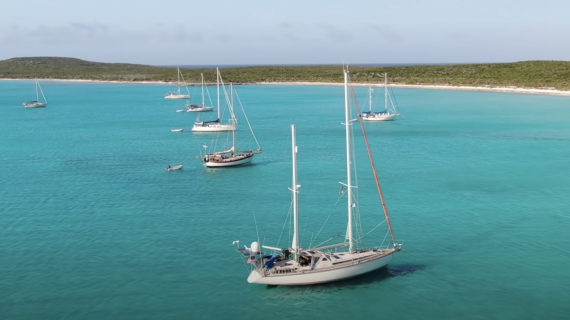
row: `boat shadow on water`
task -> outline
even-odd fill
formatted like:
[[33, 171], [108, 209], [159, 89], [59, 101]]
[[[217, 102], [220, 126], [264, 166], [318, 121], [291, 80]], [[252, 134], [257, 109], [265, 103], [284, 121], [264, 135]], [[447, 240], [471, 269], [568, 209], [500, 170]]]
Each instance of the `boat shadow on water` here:
[[387, 280], [387, 279], [409, 275], [423, 270], [427, 268], [427, 265], [402, 264], [403, 265], [390, 265], [368, 273], [355, 277], [328, 283], [316, 284], [309, 286], [274, 286], [268, 285], [266, 289], [273, 289], [279, 287], [286, 287], [295, 290], [328, 291], [332, 290], [355, 289], [363, 286], [367, 286]]

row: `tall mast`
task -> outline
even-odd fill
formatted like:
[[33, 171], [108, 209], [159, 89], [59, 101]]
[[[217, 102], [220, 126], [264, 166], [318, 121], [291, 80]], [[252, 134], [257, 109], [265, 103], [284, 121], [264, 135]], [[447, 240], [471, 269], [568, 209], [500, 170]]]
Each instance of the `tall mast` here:
[[177, 65], [177, 69], [178, 75], [177, 73], [178, 80], [177, 84], [178, 88], [178, 93], [180, 96], [180, 70], [178, 66]]
[[297, 171], [297, 149], [296, 142], [295, 125], [291, 125], [292, 139], [292, 188], [290, 189], [293, 193], [293, 205], [294, 227], [294, 232], [293, 236], [292, 249], [294, 250], [295, 256], [296, 261], [299, 261], [299, 249], [298, 218], [298, 196]]
[[348, 69], [344, 69], [344, 78], [345, 100], [345, 115], [346, 137], [346, 146], [347, 168], [347, 178], [348, 216], [347, 234], [346, 236], [349, 240], [349, 252], [352, 253], [353, 252], [352, 219], [352, 196], [351, 173], [351, 151], [350, 138], [351, 124], [349, 116], [349, 101], [348, 78]]
[[220, 117], [220, 98], [219, 77], [220, 77], [219, 73], [219, 69], [217, 68], [216, 67], [217, 75], [217, 104], [218, 116], [217, 118], [219, 121]]
[[372, 112], [372, 92], [373, 90], [370, 86], [369, 89], [369, 108], [371, 114]]
[[387, 79], [387, 73], [384, 73], [385, 83], [384, 82], [385, 94], [385, 110], [388, 111], [388, 96]]
[[38, 87], [38, 83], [37, 79], [35, 79], [35, 83], [36, 95], [36, 101], [39, 102], [39, 96]]
[[202, 107], [206, 106], [205, 105], [204, 89], [204, 80], [203, 73], [201, 73], [202, 89]]
[[[232, 120], [234, 120], [233, 113], [234, 102], [233, 97], [233, 83], [230, 83], [230, 98], [231, 104], [230, 102], [232, 113]], [[232, 154], [235, 154], [235, 131], [237, 130], [232, 130]]]

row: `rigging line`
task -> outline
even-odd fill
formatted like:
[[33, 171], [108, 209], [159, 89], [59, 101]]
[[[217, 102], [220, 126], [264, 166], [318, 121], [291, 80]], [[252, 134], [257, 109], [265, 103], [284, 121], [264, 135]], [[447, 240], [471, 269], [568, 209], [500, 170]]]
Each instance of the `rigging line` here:
[[[225, 85], [220, 74], [219, 77], [220, 81], [220, 85], [221, 85], [226, 103], [230, 112], [231, 119], [233, 120], [236, 118], [235, 117], [233, 109], [233, 105], [231, 105], [230, 99], [229, 99]], [[224, 109], [220, 115], [220, 118], [224, 118], [223, 117], [225, 113], [225, 107]]]
[[357, 196], [353, 194], [353, 203], [355, 206], [353, 212], [354, 210], [354, 220], [357, 236], [358, 239], [362, 234], [362, 231], [360, 213], [360, 207], [358, 202], [358, 198]]
[[393, 93], [393, 89], [391, 88], [389, 88], [389, 98], [392, 100], [393, 97], [393, 106], [395, 106], [398, 110], [399, 108], [399, 106], [397, 102], [395, 94]]
[[[322, 242], [316, 246], [314, 247], [317, 248], [330, 241], [338, 237], [343, 237], [346, 235], [338, 234], [340, 235], [336, 235], [328, 239], [323, 242]], [[311, 245], [309, 248], [313, 248]]]
[[418, 257], [418, 256], [411, 252], [407, 250], [403, 249], [402, 250], [409, 254], [413, 255], [414, 257]]
[[367, 150], [374, 175], [379, 195], [381, 200], [382, 206], [387, 222], [392, 239], [395, 245], [396, 242], [395, 239], [389, 218], [387, 210], [381, 190], [380, 184], [378, 178], [376, 169], [373, 160], [372, 156], [367, 137], [365, 131], [362, 119], [360, 115], [358, 104], [356, 100], [356, 97], [354, 93], [354, 88], [351, 86], [352, 93], [354, 101], [358, 116], [359, 123], [360, 123]]
[[386, 222], [386, 220], [383, 221], [375, 227], [365, 234], [363, 235], [359, 238], [356, 240], [359, 240], [363, 238], [372, 232]]
[[324, 227], [329, 219], [332, 213], [331, 212], [323, 224], [321, 228], [317, 234], [314, 239], [311, 239], [311, 243], [310, 243], [309, 247], [312, 247], [312, 244], [316, 238], [317, 238]]
[[408, 264], [408, 263], [403, 254], [398, 256], [401, 256], [405, 263]]
[[[280, 241], [282, 237], [284, 229], [287, 224], [287, 218], [288, 220], [291, 214], [292, 202], [290, 205], [289, 211], [285, 219], [279, 238], [277, 242], [277, 247], [279, 247]], [[290, 237], [290, 231], [289, 233], [289, 239]]]
[[262, 149], [261, 148], [257, 139], [252, 129], [249, 121], [242, 104], [238, 94], [237, 91], [234, 90], [235, 95], [239, 104], [241, 108], [245, 119], [250, 129], [250, 131], [258, 147], [258, 149]]
[[384, 238], [380, 246], [382, 249], [383, 243], [384, 243], [389, 231], [387, 230]]
[[214, 104], [212, 100], [211, 96], [209, 92], [208, 87], [207, 85], [203, 85], [205, 86], [205, 90], [207, 94], [208, 98], [210, 102], [210, 106], [214, 106]]
[[389, 95], [390, 104], [391, 104], [393, 111], [393, 112], [397, 113], [395, 112], [400, 112], [398, 107], [397, 105], [397, 101], [396, 103], [395, 98], [394, 96], [394, 101], [392, 95]]
[[[393, 104], [394, 108], [397, 113], [401, 113], [400, 109], [395, 96], [392, 89], [390, 89], [390, 93], [391, 93], [389, 96], [391, 102], [392, 102], [392, 98], [394, 99], [393, 102], [394, 102]], [[405, 118], [406, 117], [400, 114], [403, 117], [401, 118]]]
[[289, 222], [288, 243], [292, 243], [292, 237], [295, 236], [291, 234], [292, 230], [293, 220], [294, 217], [292, 216], [295, 214], [291, 214], [293, 202], [293, 197], [295, 196], [291, 193], [290, 209], [288, 215]]
[[257, 224], [256, 218], [255, 214], [253, 214], [256, 231], [257, 237], [257, 242], [260, 243], [259, 234]]
[[340, 200], [344, 195], [345, 193], [344, 192], [340, 194], [335, 204], [335, 207], [337, 205]]
[[244, 260], [242, 257], [242, 260], [244, 267], [245, 268], [247, 273], [249, 273], [249, 270], [246, 264], [245, 258]]
[[304, 227], [302, 236], [300, 241], [298, 245], [300, 248], [301, 246], [302, 241], [303, 243], [304, 236], [308, 222], [308, 216], [307, 216], [305, 225]]
[[[358, 238], [362, 234], [362, 230], [359, 205], [359, 189], [355, 188], [353, 192], [354, 203], [356, 204], [356, 209], [353, 210], [354, 214], [354, 220], [357, 236]], [[355, 148], [354, 130], [354, 126], [351, 126], [351, 133], [352, 159], [353, 165], [352, 165], [354, 176], [354, 185], [358, 187], [358, 174], [356, 169], [357, 167], [356, 158], [357, 160]], [[348, 110], [351, 112], [351, 119], [352, 117], [352, 110]]]

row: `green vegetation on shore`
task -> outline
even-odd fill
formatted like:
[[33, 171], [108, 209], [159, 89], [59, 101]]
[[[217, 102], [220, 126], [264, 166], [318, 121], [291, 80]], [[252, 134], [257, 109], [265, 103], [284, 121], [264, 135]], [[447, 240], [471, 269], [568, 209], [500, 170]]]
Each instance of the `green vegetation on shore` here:
[[[524, 62], [448, 65], [400, 66], [385, 67], [367, 66], [350, 66], [352, 76], [351, 81], [358, 83], [382, 83], [384, 71], [388, 73], [390, 83], [401, 84], [471, 86], [514, 86], [522, 88], [549, 88], [561, 90], [570, 90], [570, 61], [522, 61]], [[14, 58], [0, 61], [0, 78], [17, 79], [44, 79], [114, 81], [153, 81], [174, 82], [177, 78], [175, 67], [161, 67], [135, 64], [91, 62], [73, 58], [53, 57], [28, 57], [24, 58]], [[339, 65], [323, 65], [319, 66], [259, 66], [223, 68], [223, 77], [225, 82], [242, 83], [275, 82], [322, 82], [341, 83], [343, 76]], [[190, 69], [181, 69], [188, 84], [199, 83], [200, 73], [204, 73], [205, 82], [215, 82], [215, 69]]]

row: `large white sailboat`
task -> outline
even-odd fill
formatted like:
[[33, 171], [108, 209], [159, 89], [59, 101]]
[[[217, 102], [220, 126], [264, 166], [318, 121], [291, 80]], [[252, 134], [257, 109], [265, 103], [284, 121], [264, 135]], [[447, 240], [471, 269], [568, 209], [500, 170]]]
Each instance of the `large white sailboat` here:
[[[358, 188], [357, 183], [352, 181], [352, 175], [354, 162], [352, 145], [352, 124], [355, 120], [350, 119], [348, 81], [348, 71], [344, 70], [345, 86], [345, 120], [343, 124], [346, 130], [346, 155], [347, 183], [341, 183], [342, 197], [346, 196], [348, 216], [347, 232], [342, 243], [327, 244], [332, 238], [314, 247], [302, 248], [299, 239], [299, 223], [298, 196], [300, 187], [297, 180], [297, 150], [295, 132], [295, 125], [291, 125], [292, 135], [292, 155], [293, 169], [291, 190], [293, 194], [292, 206], [293, 214], [293, 238], [291, 246], [285, 248], [260, 245], [259, 240], [252, 243], [250, 247], [239, 248], [239, 241], [234, 241], [237, 245], [237, 250], [246, 262], [251, 265], [251, 271], [247, 279], [248, 283], [272, 285], [307, 285], [335, 281], [360, 275], [380, 268], [387, 265], [392, 259], [394, 253], [398, 252], [402, 247], [395, 240], [380, 189], [369, 150], [369, 155], [385, 215], [385, 220], [376, 227], [385, 222], [388, 226], [392, 241], [386, 245], [380, 244], [377, 248], [357, 248], [363, 236], [353, 237], [353, 223], [358, 222], [358, 202], [354, 189]], [[274, 253], [266, 255], [260, 248], [268, 249]], [[346, 251], [337, 251], [341, 247], [347, 247]], [[355, 233], [359, 235], [359, 229], [357, 224]]]
[[[231, 140], [232, 144], [230, 148], [226, 149], [227, 147], [222, 146], [222, 148], [227, 150], [206, 153], [207, 146], [204, 144], [205, 153], [201, 156], [204, 166], [213, 168], [226, 167], [230, 167], [247, 164], [251, 163], [255, 155], [261, 153], [262, 150], [254, 134], [240, 101], [240, 105], [252, 136], [257, 146], [256, 150], [251, 149], [247, 150], [236, 150], [236, 130], [232, 130], [231, 133], [232, 138]], [[234, 111], [234, 92], [233, 87], [230, 83], [230, 98], [228, 102], [234, 123], [236, 123]], [[216, 138], [216, 145], [218, 141]], [[224, 89], [224, 94], [225, 93], [225, 86]]]
[[[205, 103], [205, 87], [203, 74], [201, 73], [202, 88], [201, 91], [202, 99], [202, 103], [203, 104], [199, 105], [188, 103], [186, 104], [187, 112], [200, 112], [213, 111], [213, 107], [211, 106], [206, 106]], [[209, 93], [208, 92], [208, 97], [210, 97]]]
[[[179, 67], [177, 67], [178, 78], [177, 85], [177, 92], [167, 92], [165, 96], [165, 99], [189, 99], [190, 95], [189, 91]], [[187, 94], [185, 94], [181, 93], [181, 84], [180, 80], [181, 78], [185, 88], [186, 88]]]
[[230, 118], [227, 124], [221, 123], [221, 116], [220, 93], [220, 87], [225, 91], [225, 87], [218, 68], [216, 69], [217, 77], [217, 117], [215, 120], [205, 121], [199, 121], [199, 117], [193, 126], [192, 131], [195, 132], [215, 132], [232, 131], [236, 130], [237, 126], [237, 120], [235, 117], [233, 107], [227, 98], [229, 97], [225, 93], [226, 101], [230, 114]]
[[384, 77], [385, 103], [384, 110], [379, 112], [373, 112], [372, 107], [372, 95], [373, 89], [369, 86], [369, 111], [365, 112], [362, 112], [361, 116], [363, 120], [368, 121], [389, 121], [393, 120], [401, 114], [397, 112], [395, 105], [390, 96], [388, 91], [387, 82], [387, 75], [388, 74], [384, 73]]
[[[23, 105], [28, 108], [46, 107], [47, 105], [47, 99], [46, 99], [42, 89], [36, 78], [35, 80], [36, 100], [32, 101], [23, 102]], [[39, 97], [40, 93], [43, 99], [43, 102], [42, 100], [41, 102]]]

